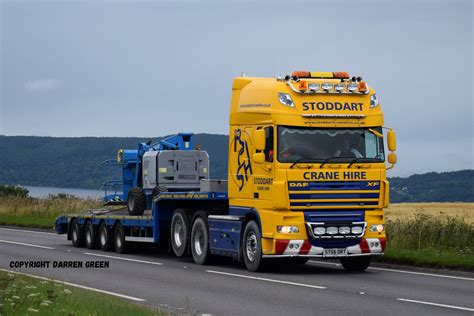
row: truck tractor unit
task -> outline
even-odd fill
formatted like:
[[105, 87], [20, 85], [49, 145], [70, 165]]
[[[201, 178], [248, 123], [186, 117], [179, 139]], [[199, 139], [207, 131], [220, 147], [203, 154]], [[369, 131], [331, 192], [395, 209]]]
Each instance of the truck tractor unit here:
[[147, 242], [167, 247], [178, 257], [191, 255], [197, 264], [206, 264], [212, 256], [228, 256], [244, 263], [249, 271], [259, 271], [275, 262], [303, 265], [310, 258], [338, 258], [346, 271], [362, 271], [368, 267], [373, 256], [383, 255], [386, 243], [384, 209], [389, 205], [389, 184], [386, 178], [386, 170], [391, 169], [397, 161], [395, 132], [384, 126], [383, 115], [375, 90], [360, 77], [351, 77], [345, 72], [319, 72], [297, 71], [284, 77], [270, 78], [239, 77], [234, 79], [232, 87], [228, 157], [228, 180], [209, 180], [209, 160], [205, 151], [193, 150], [191, 134], [177, 134], [169, 143], [151, 144], [140, 144], [138, 151], [119, 150], [119, 162], [123, 168], [123, 179], [106, 185], [122, 185], [122, 191], [106, 196], [106, 203], [127, 203], [129, 214], [109, 209], [85, 211], [81, 214], [66, 214], [56, 218], [56, 232], [66, 234], [75, 246], [98, 247], [105, 251], [113, 249], [121, 254], [138, 242]]

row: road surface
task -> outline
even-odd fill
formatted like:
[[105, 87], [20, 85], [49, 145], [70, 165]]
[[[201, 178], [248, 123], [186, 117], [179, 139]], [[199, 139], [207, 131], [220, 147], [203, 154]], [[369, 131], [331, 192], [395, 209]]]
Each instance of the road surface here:
[[[340, 266], [333, 263], [312, 261], [303, 266], [281, 266], [264, 273], [250, 273], [240, 264], [227, 260], [215, 265], [201, 266], [194, 264], [190, 258], [178, 259], [169, 254], [159, 253], [150, 249], [132, 254], [119, 254], [84, 248], [74, 248], [64, 235], [59, 235], [49, 232], [0, 227], [0, 268], [61, 280], [103, 291], [148, 305], [167, 309], [176, 313], [221, 315], [234, 314], [286, 315], [343, 314], [378, 315], [382, 314], [411, 315], [474, 315], [474, 274], [457, 276], [373, 267], [362, 273], [346, 273]], [[83, 268], [11, 268], [9, 264], [17, 264], [21, 261], [79, 261], [83, 263]], [[84, 268], [88, 261], [107, 261], [109, 268]]]

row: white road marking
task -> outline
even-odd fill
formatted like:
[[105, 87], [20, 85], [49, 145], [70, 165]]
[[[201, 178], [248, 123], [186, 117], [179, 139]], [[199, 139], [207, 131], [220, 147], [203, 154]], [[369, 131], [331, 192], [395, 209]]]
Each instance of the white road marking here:
[[32, 247], [45, 249], [49, 249], [52, 250], [56, 248], [45, 246], [37, 245], [25, 243], [11, 241], [5, 240], [0, 240], [0, 242], [12, 244], [27, 246]]
[[91, 253], [83, 253], [86, 255], [109, 258], [121, 260], [134, 262], [141, 263], [156, 265], [163, 265], [163, 263], [157, 262], [147, 261], [129, 258], [123, 257], [112, 256], [99, 254]]
[[319, 289], [327, 289], [327, 287], [320, 286], [308, 284], [292, 282], [280, 280], [257, 277], [246, 275], [237, 274], [218, 271], [212, 270], [205, 270], [206, 272], [211, 273], [224, 275], [242, 278], [252, 279], [257, 280], [276, 283], [291, 285], [305, 287]]
[[[461, 280], [474, 281], [474, 278], [472, 278], [456, 276], [437, 274], [420, 272], [392, 269], [375, 267], [369, 267], [368, 270], [375, 270], [391, 272], [409, 274], [419, 275], [426, 276], [444, 278], [457, 279]], [[311, 260], [308, 262], [312, 263], [329, 265], [336, 266], [342, 266], [339, 264], [330, 262], [316, 261]]]
[[0, 230], [15, 231], [19, 232], [23, 232], [39, 234], [51, 235], [60, 237], [64, 237], [65, 234], [63, 235], [58, 234], [54, 233], [44, 232], [28, 230], [17, 229], [5, 228], [0, 228]]
[[58, 280], [48, 278], [20, 272], [6, 269], [2, 269], [0, 268], [1, 271], [5, 271], [5, 272], [28, 276], [29, 277], [61, 284], [69, 286], [93, 291], [110, 295], [135, 301], [143, 302], [147, 300], [140, 298], [138, 298], [134, 297], [109, 291], [90, 287], [77, 284]]
[[398, 301], [402, 301], [407, 302], [422, 304], [448, 308], [462, 310], [474, 312], [474, 308], [461, 307], [459, 306], [449, 305], [436, 303], [423, 301], [414, 300], [402, 298], [397, 298]]

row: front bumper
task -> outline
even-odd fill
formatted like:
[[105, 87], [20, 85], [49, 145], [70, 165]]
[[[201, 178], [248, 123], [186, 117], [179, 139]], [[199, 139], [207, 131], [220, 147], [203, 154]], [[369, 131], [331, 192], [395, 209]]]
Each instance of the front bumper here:
[[275, 254], [264, 254], [263, 257], [266, 258], [291, 257], [302, 257], [333, 258], [353, 256], [383, 255], [386, 243], [386, 238], [362, 238], [358, 244], [351, 246], [345, 248], [346, 250], [344, 255], [332, 255], [328, 256], [323, 253], [325, 248], [312, 245], [309, 240], [275, 240]]

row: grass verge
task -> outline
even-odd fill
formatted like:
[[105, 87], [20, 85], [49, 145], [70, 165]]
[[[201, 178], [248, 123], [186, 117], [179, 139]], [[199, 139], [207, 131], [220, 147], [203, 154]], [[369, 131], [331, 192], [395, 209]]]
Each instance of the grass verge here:
[[96, 315], [160, 315], [158, 312], [137, 304], [105, 294], [85, 290], [63, 285], [64, 284], [34, 278], [22, 275], [0, 271], [0, 315]]

